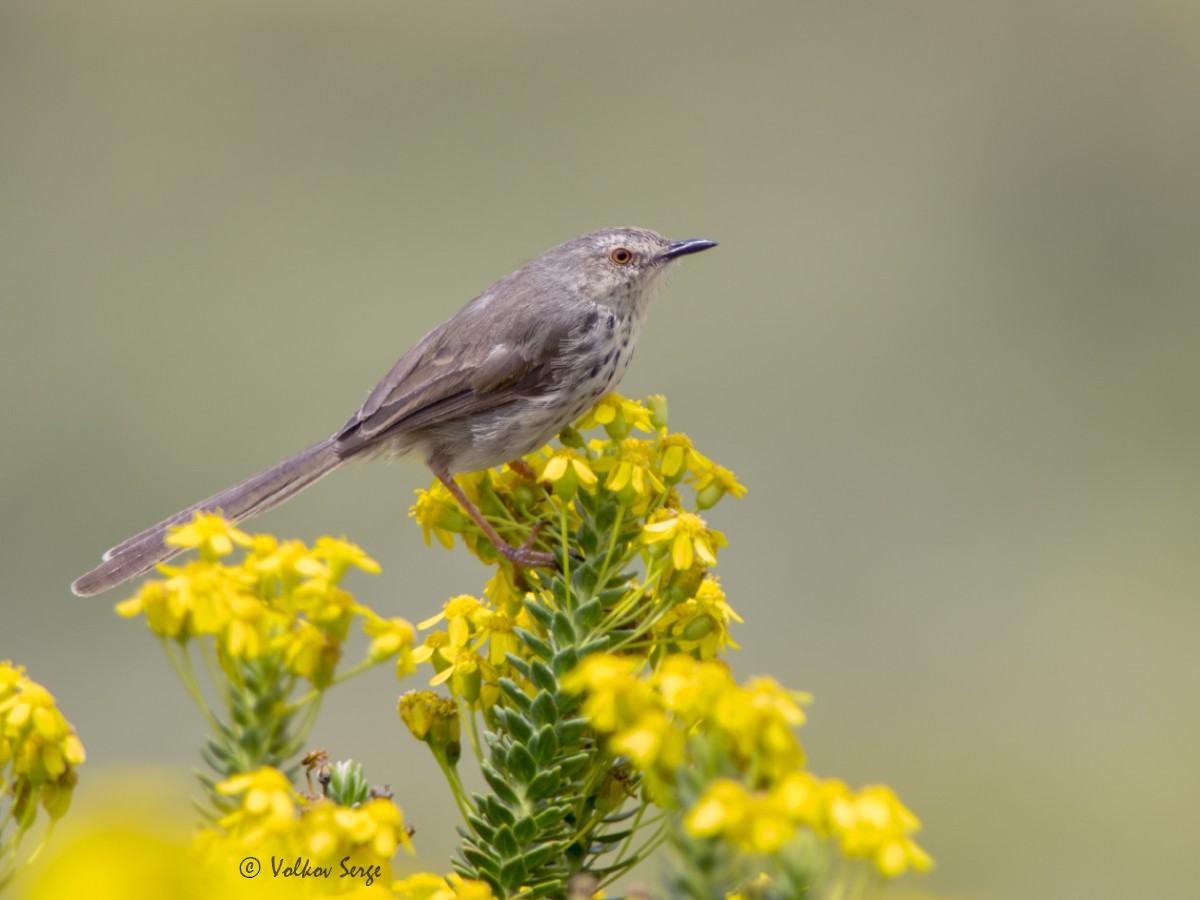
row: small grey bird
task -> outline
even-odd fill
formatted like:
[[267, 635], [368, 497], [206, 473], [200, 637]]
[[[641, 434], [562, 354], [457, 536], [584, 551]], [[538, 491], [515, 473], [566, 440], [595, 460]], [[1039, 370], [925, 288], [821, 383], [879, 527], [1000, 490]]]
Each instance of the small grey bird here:
[[349, 460], [421, 453], [430, 468], [507, 560], [523, 566], [554, 566], [556, 556], [527, 546], [513, 547], [501, 538], [454, 481], [452, 475], [496, 466], [536, 450], [615, 387], [626, 372], [651, 301], [677, 258], [716, 246], [712, 240], [671, 241], [648, 229], [625, 227], [591, 232], [555, 247], [500, 280], [419, 341], [378, 384], [358, 411], [334, 434], [261, 473], [189, 507], [107, 551], [101, 564], [74, 582], [71, 589], [80, 597], [97, 594], [142, 574], [180, 551], [163, 543], [169, 528], [190, 519], [196, 511], [218, 511], [238, 522], [275, 507]]

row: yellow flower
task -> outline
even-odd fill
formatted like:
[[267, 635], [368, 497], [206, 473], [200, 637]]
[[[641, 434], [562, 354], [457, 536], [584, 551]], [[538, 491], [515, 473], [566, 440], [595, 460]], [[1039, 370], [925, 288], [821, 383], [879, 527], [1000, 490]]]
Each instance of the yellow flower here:
[[705, 565], [716, 565], [716, 547], [728, 545], [722, 532], [709, 529], [704, 519], [694, 513], [665, 511], [665, 517], [659, 517], [643, 527], [643, 542], [648, 545], [668, 541], [671, 552], [672, 565], [677, 571], [691, 568], [694, 559], [698, 559]]
[[712, 715], [727, 694], [735, 694], [740, 690], [724, 663], [712, 661], [699, 662], [689, 655], [675, 654], [666, 658], [653, 679], [666, 708], [688, 727]]
[[380, 662], [394, 655], [398, 655], [397, 670], [397, 677], [403, 677], [415, 671], [415, 663], [412, 652], [412, 646], [415, 639], [415, 632], [411, 624], [402, 618], [396, 617], [384, 619], [366, 607], [358, 607], [365, 618], [363, 625], [364, 632], [373, 639], [367, 651], [368, 658], [373, 662]]
[[221, 820], [220, 824], [234, 839], [242, 842], [244, 846], [254, 846], [270, 835], [276, 835], [290, 831], [295, 821], [299, 799], [288, 780], [281, 772], [271, 767], [262, 767], [252, 772], [236, 775], [216, 785], [217, 792], [229, 796], [243, 794], [239, 807]]
[[663, 434], [658, 443], [659, 468], [666, 481], [673, 484], [682, 479], [684, 475], [705, 460], [694, 448], [690, 439], [683, 433]]
[[634, 726], [644, 714], [659, 707], [650, 686], [634, 675], [639, 662], [632, 658], [615, 656], [608, 654], [595, 654], [587, 657], [572, 671], [563, 676], [561, 683], [564, 690], [574, 693], [585, 693], [582, 713], [590, 719], [592, 727], [603, 734]]
[[738, 499], [745, 495], [747, 489], [738, 482], [733, 472], [700, 456], [700, 465], [694, 469], [695, 479], [693, 486], [696, 493], [697, 508], [702, 510], [712, 508], [726, 493]]
[[614, 734], [609, 746], [617, 752], [628, 756], [632, 765], [642, 772], [650, 772], [655, 769], [668, 773], [673, 772], [683, 762], [685, 737], [666, 714], [658, 710], [647, 710], [629, 727], [623, 728]]
[[519, 591], [512, 583], [511, 569], [502, 566], [497, 568], [495, 575], [486, 583], [484, 590], [485, 595], [496, 610], [510, 616], [517, 616], [524, 615], [524, 602], [525, 592]]
[[273, 647], [282, 651], [285, 665], [290, 672], [307, 679], [315, 686], [322, 687], [330, 683], [341, 654], [340, 643], [332, 636], [306, 620], [297, 620], [291, 629], [276, 636], [273, 641]]
[[494, 895], [486, 882], [463, 879], [460, 875], [452, 874], [444, 877], [429, 873], [418, 873], [392, 884], [392, 891], [399, 900], [494, 900]]
[[332, 582], [322, 578], [311, 578], [300, 586], [297, 591], [298, 604], [312, 622], [340, 640], [344, 640], [348, 634], [350, 625], [357, 610], [362, 609], [350, 593], [336, 586]]
[[512, 617], [488, 611], [479, 617], [479, 634], [474, 645], [477, 650], [486, 642], [487, 646], [487, 660], [495, 666], [505, 665], [507, 653], [518, 654], [521, 645], [514, 632], [517, 622]]
[[619, 496], [621, 500], [635, 512], [644, 511], [652, 500], [661, 495], [667, 489], [655, 469], [652, 443], [636, 438], [627, 438], [618, 445], [610, 445], [600, 441], [593, 441], [591, 445], [593, 450], [602, 452], [611, 448], [616, 453], [606, 453], [592, 463], [594, 470], [606, 475], [604, 487]]
[[712, 837], [740, 828], [749, 811], [749, 797], [744, 787], [739, 783], [729, 779], [716, 779], [709, 784], [703, 794], [686, 816], [684, 822], [687, 832], [698, 837]]
[[419, 664], [428, 662], [433, 666], [436, 672], [440, 673], [449, 665], [457, 649], [451, 647], [448, 633], [438, 631], [427, 635], [421, 645], [413, 650], [414, 661]]
[[325, 561], [330, 569], [330, 579], [335, 583], [339, 582], [351, 565], [371, 574], [378, 574], [382, 571], [379, 563], [372, 559], [358, 546], [343, 538], [339, 539], [323, 536], [318, 539], [313, 549], [314, 556]]
[[424, 490], [415, 491], [417, 500], [410, 508], [409, 515], [414, 518], [421, 527], [426, 545], [431, 546], [431, 534], [447, 549], [452, 549], [454, 541], [454, 534], [461, 534], [469, 528], [471, 523], [467, 515], [458, 505], [453, 497], [440, 482], [435, 482], [428, 491]]
[[166, 545], [187, 549], [199, 549], [202, 558], [211, 559], [231, 553], [235, 544], [245, 547], [251, 546], [253, 542], [249, 536], [236, 528], [234, 523], [218, 514], [197, 511], [190, 523], [172, 527], [165, 539]]
[[[214, 562], [203, 560], [191, 560], [182, 567], [161, 566], [162, 571], [168, 576], [163, 587], [169, 596], [170, 606], [184, 611], [187, 615], [174, 636], [189, 636], [205, 634], [219, 635], [227, 628], [231, 615], [230, 600], [244, 589], [239, 571]], [[148, 625], [150, 611], [147, 607]]]
[[842, 850], [847, 856], [870, 858], [881, 876], [891, 878], [901, 874], [910, 867], [924, 871], [932, 866], [932, 859], [910, 838], [920, 827], [919, 820], [902, 804], [891, 789], [883, 785], [871, 785], [854, 794], [839, 783], [833, 783], [828, 790], [828, 816], [834, 833], [838, 836]]
[[301, 821], [304, 834], [303, 842], [309, 852], [319, 859], [338, 859], [350, 855], [352, 863], [362, 866], [389, 866], [391, 858], [398, 846], [403, 845], [411, 852], [412, 846], [400, 810], [391, 800], [376, 797], [355, 808], [341, 806], [328, 800], [319, 800], [307, 809]]
[[738, 650], [738, 645], [730, 637], [728, 629], [731, 621], [742, 622], [741, 618], [728, 604], [716, 578], [710, 577], [702, 581], [694, 597], [672, 608], [656, 624], [655, 629], [662, 638], [677, 645], [682, 652], [696, 652], [701, 659], [711, 659], [731, 647]]
[[256, 597], [234, 596], [230, 598], [227, 626], [222, 636], [222, 644], [231, 656], [247, 660], [257, 659], [263, 654], [267, 643], [267, 629], [271, 623], [268, 616], [268, 611]]
[[23, 667], [0, 661], [0, 782], [11, 799], [11, 805], [6, 811], [7, 816], [18, 823], [16, 835], [0, 843], [0, 860], [5, 850], [14, 851], [21, 832], [32, 824], [38, 800], [54, 820], [62, 816], [67, 809], [76, 780], [75, 768], [86, 760], [84, 748], [71, 725], [57, 708], [53, 695], [43, 686], [28, 678]]
[[455, 655], [450, 666], [430, 680], [429, 684], [433, 687], [447, 682], [452, 694], [461, 699], [470, 707], [481, 705], [485, 707], [490, 706], [494, 701], [499, 688], [495, 667], [475, 651], [462, 651]]
[[790, 771], [803, 768], [804, 753], [793, 729], [805, 720], [797, 701], [807, 696], [785, 690], [770, 678], [753, 679], [745, 686], [720, 697], [712, 719], [730, 739], [743, 761], [752, 762], [765, 776], [777, 778]]
[[727, 779], [718, 779], [709, 784], [703, 795], [685, 818], [685, 828], [696, 837], [719, 837], [748, 852], [767, 854], [775, 853], [795, 835], [795, 825], [770, 795], [760, 792], [750, 793], [740, 783]]
[[452, 701], [431, 691], [409, 691], [400, 697], [398, 709], [401, 718], [414, 736], [419, 740], [435, 744], [459, 740], [460, 729], [457, 706]]
[[132, 617], [145, 612], [147, 626], [157, 634], [168, 637], [178, 637], [186, 625], [188, 612], [178, 592], [168, 592], [164, 583], [160, 581], [149, 581], [143, 584], [135, 596], [119, 603], [115, 607], [118, 614], [124, 617]]
[[825, 810], [824, 794], [820, 780], [807, 771], [794, 770], [785, 774], [773, 787], [772, 792], [781, 809], [795, 822], [816, 828], [821, 826]]
[[478, 621], [487, 611], [483, 604], [472, 595], [460, 595], [446, 601], [441, 612], [419, 623], [417, 627], [421, 630], [425, 630], [444, 620], [448, 621], [447, 631], [451, 646], [455, 648], [465, 647], [476, 630]]
[[581, 431], [587, 430], [599, 425], [603, 426], [611, 439], [617, 441], [625, 439], [634, 428], [650, 433], [653, 429], [650, 411], [639, 402], [627, 399], [615, 393], [610, 393], [604, 397], [581, 419], [575, 423], [575, 428]]
[[574, 497], [580, 487], [590, 491], [599, 482], [586, 459], [575, 450], [570, 448], [562, 448], [553, 452], [542, 472], [542, 480], [552, 483], [556, 495], [568, 500]]

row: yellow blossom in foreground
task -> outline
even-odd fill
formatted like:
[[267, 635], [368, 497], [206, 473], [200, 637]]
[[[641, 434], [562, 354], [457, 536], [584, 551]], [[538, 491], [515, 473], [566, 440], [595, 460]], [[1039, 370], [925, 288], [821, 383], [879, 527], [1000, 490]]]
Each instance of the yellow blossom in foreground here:
[[70, 724], [58, 709], [50, 692], [27, 676], [24, 667], [5, 661], [0, 663], [0, 821], [0, 891], [19, 867], [16, 862], [17, 848], [26, 832], [35, 824], [39, 803], [54, 823], [67, 812], [77, 780], [76, 768], [87, 759], [83, 745]]
[[582, 711], [591, 721], [592, 727], [603, 733], [609, 733], [634, 725], [646, 712], [654, 710], [657, 705], [649, 686], [635, 676], [638, 660], [604, 654], [595, 654], [585, 658], [583, 662], [561, 679], [563, 689], [573, 693], [585, 693]]
[[337, 539], [327, 536], [321, 536], [316, 542], [313, 549], [313, 555], [326, 563], [331, 571], [331, 580], [338, 582], [351, 565], [371, 574], [379, 574], [381, 570], [380, 564], [367, 555], [363, 549], [343, 538]]
[[494, 894], [485, 882], [464, 879], [455, 873], [444, 877], [430, 873], [417, 873], [407, 878], [393, 883], [392, 888], [393, 894], [400, 900], [494, 900]]
[[271, 767], [263, 767], [251, 772], [233, 776], [218, 784], [217, 791], [226, 796], [243, 795], [239, 807], [221, 820], [221, 826], [233, 838], [239, 840], [247, 847], [252, 847], [270, 835], [276, 835], [291, 831], [299, 802], [298, 796], [288, 780], [281, 772]]
[[828, 819], [845, 855], [870, 859], [881, 876], [888, 878], [896, 877], [911, 867], [920, 871], [928, 870], [932, 865], [932, 858], [910, 838], [920, 827], [920, 822], [899, 800], [891, 789], [883, 785], [867, 786], [857, 793], [851, 792], [835, 781], [827, 791]]
[[165, 540], [166, 545], [186, 549], [198, 549], [204, 558], [213, 558], [231, 553], [235, 544], [244, 547], [250, 547], [254, 543], [247, 534], [237, 529], [234, 522], [224, 519], [220, 514], [197, 511], [189, 523], [171, 528]]
[[411, 852], [412, 846], [399, 809], [390, 799], [374, 798], [355, 808], [348, 808], [323, 799], [312, 804], [305, 812], [301, 820], [307, 849], [315, 856], [327, 859], [336, 859], [349, 853], [357, 863], [386, 865], [401, 844]]

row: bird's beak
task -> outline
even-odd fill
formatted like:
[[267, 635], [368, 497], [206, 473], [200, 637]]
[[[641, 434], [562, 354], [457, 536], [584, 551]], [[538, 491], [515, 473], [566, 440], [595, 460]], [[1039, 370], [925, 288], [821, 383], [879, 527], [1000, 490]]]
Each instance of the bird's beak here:
[[715, 241], [704, 239], [689, 239], [671, 242], [666, 250], [657, 256], [657, 260], [669, 260], [678, 257], [702, 251], [717, 246]]

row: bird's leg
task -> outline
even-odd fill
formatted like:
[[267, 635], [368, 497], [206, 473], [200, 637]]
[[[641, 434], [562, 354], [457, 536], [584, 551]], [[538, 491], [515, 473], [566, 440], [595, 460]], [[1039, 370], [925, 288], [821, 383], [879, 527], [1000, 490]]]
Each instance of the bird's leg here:
[[511, 461], [507, 464], [509, 468], [529, 481], [536, 481], [536, 472], [524, 459], [518, 458]]
[[535, 526], [528, 539], [519, 547], [512, 547], [500, 536], [475, 505], [470, 500], [448, 472], [437, 468], [433, 468], [434, 474], [455, 498], [463, 509], [476, 523], [498, 552], [510, 563], [527, 567], [558, 568], [558, 558], [552, 553], [531, 549], [538, 532], [541, 523]]

